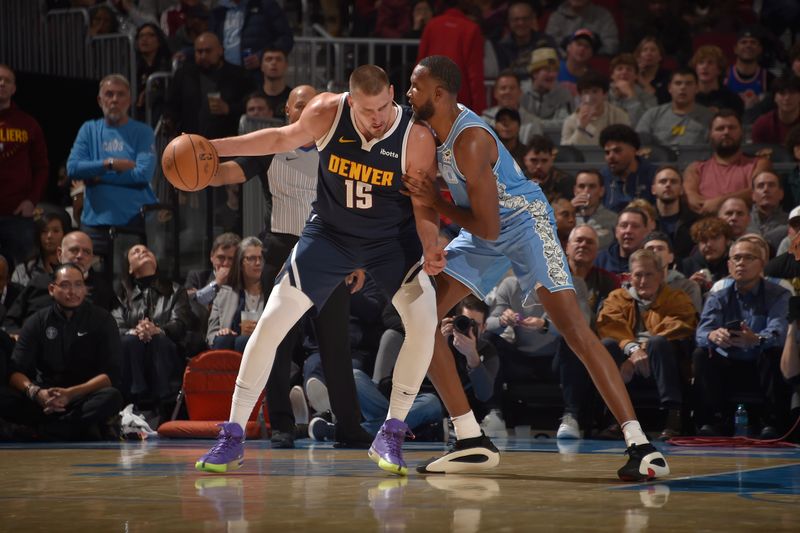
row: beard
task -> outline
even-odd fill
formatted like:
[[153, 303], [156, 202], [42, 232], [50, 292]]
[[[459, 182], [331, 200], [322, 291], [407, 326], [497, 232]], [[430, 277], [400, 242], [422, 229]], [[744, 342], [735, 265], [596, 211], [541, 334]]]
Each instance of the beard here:
[[418, 120], [428, 121], [434, 114], [435, 110], [431, 99], [428, 99], [425, 103], [417, 107], [414, 111], [414, 118]]
[[730, 157], [736, 154], [739, 150], [741, 146], [741, 142], [732, 141], [728, 142], [720, 141], [722, 142], [714, 143], [713, 142], [712, 147], [715, 153], [721, 157], [724, 158]]

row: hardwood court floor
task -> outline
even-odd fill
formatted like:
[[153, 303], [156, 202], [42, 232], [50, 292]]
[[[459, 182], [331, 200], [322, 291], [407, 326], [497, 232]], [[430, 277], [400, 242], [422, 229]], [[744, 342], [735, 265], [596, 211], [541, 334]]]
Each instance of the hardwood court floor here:
[[[296, 450], [270, 450], [268, 442], [250, 441], [244, 467], [230, 475], [212, 475], [196, 472], [192, 464], [211, 442], [154, 440], [138, 443], [55, 445], [0, 445], [0, 531], [110, 531], [127, 532], [176, 531], [229, 532], [350, 531], [469, 532], [488, 531], [607, 531], [629, 533], [652, 531], [787, 531], [800, 532], [800, 449], [750, 450], [677, 448], [659, 444], [668, 455], [673, 475], [653, 483], [625, 484], [616, 480], [615, 471], [623, 462], [623, 442], [577, 441], [564, 446], [552, 440], [499, 439], [497, 443], [505, 450], [501, 466], [485, 475], [421, 476], [413, 472], [406, 480], [379, 471], [362, 450], [340, 450], [302, 440]], [[409, 443], [405, 456], [410, 465], [442, 451], [442, 444]]]

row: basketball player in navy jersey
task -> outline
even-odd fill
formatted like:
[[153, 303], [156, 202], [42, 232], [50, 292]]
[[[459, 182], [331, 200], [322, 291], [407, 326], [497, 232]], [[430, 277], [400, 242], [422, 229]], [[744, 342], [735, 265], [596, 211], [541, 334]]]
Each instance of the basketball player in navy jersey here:
[[404, 421], [430, 363], [437, 323], [435, 293], [428, 276], [438, 274], [446, 263], [438, 238], [438, 215], [434, 209], [399, 193], [404, 173], [432, 175], [435, 168], [435, 144], [430, 130], [413, 119], [410, 112], [393, 103], [394, 93], [385, 72], [372, 64], [355, 68], [349, 79], [349, 94], [321, 93], [311, 100], [295, 123], [282, 127], [257, 131], [243, 136], [211, 141], [221, 156], [243, 156], [285, 152], [315, 141], [319, 154], [317, 197], [311, 215], [298, 242], [278, 277], [257, 325], [246, 346], [233, 394], [230, 421], [222, 424], [217, 444], [195, 464], [199, 471], [224, 472], [241, 467], [243, 459], [243, 429], [259, 395], [267, 382], [278, 345], [292, 326], [311, 308], [322, 309], [329, 295], [347, 275], [359, 268], [364, 268], [391, 299], [403, 320], [407, 336], [396, 363], [388, 417], [372, 444], [368, 455], [384, 470], [403, 475], [408, 471], [402, 456], [402, 444], [409, 430]]
[[[461, 75], [455, 63], [443, 56], [430, 56], [422, 60], [413, 71], [408, 97], [417, 118], [428, 122], [438, 137], [437, 157], [440, 171], [451, 192], [455, 206], [444, 199], [426, 175], [408, 175], [403, 178], [410, 195], [453, 220], [464, 229], [447, 247], [447, 266], [436, 278], [438, 315], [439, 320], [470, 291], [482, 299], [512, 268], [526, 296], [535, 290], [551, 321], [586, 366], [594, 382], [623, 429], [629, 460], [618, 472], [620, 478], [628, 481], [650, 479], [670, 473], [665, 458], [648, 441], [641, 429], [616, 364], [583, 319], [576, 299], [568, 264], [558, 241], [553, 213], [539, 186], [526, 177], [490, 127], [473, 112], [457, 103]], [[490, 468], [499, 464], [499, 452], [481, 430], [469, 407], [444, 336], [436, 335], [433, 360], [428, 374], [452, 417], [457, 439], [452, 451], [417, 467], [420, 473], [442, 473], [472, 471]]]

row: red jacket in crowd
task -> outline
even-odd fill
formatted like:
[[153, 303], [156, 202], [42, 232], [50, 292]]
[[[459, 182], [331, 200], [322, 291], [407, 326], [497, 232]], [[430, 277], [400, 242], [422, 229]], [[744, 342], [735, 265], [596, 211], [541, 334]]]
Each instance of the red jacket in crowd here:
[[41, 128], [34, 118], [21, 110], [12, 102], [10, 107], [0, 112], [0, 191], [0, 215], [12, 215], [21, 202], [28, 199], [35, 205], [39, 202], [44, 192], [48, 178], [49, 168], [46, 144]]

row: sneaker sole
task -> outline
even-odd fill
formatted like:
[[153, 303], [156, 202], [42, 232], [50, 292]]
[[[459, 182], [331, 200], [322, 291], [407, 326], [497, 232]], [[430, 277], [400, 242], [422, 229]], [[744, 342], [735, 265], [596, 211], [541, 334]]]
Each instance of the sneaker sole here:
[[500, 453], [483, 447], [469, 449], [451, 452], [439, 458], [434, 459], [417, 467], [419, 473], [443, 474], [452, 473], [477, 472], [493, 469], [499, 465], [500, 461]]
[[225, 464], [214, 464], [201, 461], [197, 461], [195, 465], [196, 470], [213, 473], [226, 473], [230, 471], [237, 470], [243, 466], [243, 459], [241, 459]]
[[368, 452], [369, 458], [383, 470], [390, 473], [402, 476], [407, 476], [408, 470], [406, 466], [398, 465], [385, 460], [371, 447]]

